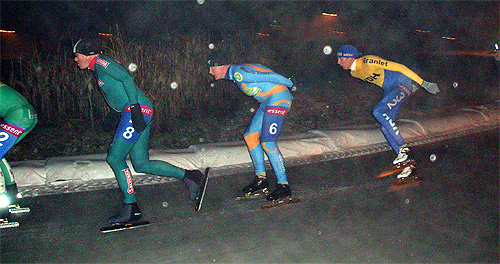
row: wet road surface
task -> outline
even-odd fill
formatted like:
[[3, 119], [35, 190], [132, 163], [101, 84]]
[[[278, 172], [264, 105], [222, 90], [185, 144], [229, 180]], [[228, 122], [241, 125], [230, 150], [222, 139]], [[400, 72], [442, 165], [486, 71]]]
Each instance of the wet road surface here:
[[[1, 262], [155, 262], [211, 263], [226, 262], [328, 262], [396, 262], [499, 262], [499, 130], [413, 147], [412, 154], [418, 162], [415, 174], [425, 179], [418, 187], [387, 194], [386, 189], [395, 181], [395, 177], [373, 179], [374, 175], [392, 162], [394, 154], [388, 151], [367, 156], [348, 158], [287, 168], [290, 183], [294, 193], [303, 202], [285, 207], [262, 210], [258, 207], [264, 200], [235, 201], [239, 191], [252, 180], [252, 173], [211, 177], [201, 212], [196, 212], [181, 181], [135, 187], [144, 218], [152, 224], [141, 228], [105, 234], [100, 233], [99, 229], [121, 206], [121, 194], [117, 188], [104, 190], [30, 197], [24, 199], [24, 204], [31, 208], [31, 213], [13, 216], [12, 220], [20, 222], [20, 227], [1, 230]], [[428, 159], [433, 153], [438, 157], [433, 163]]]

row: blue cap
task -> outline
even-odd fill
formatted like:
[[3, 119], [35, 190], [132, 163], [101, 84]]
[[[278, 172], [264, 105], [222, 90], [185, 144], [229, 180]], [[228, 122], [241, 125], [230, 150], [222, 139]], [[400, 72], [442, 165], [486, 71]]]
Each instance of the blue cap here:
[[362, 55], [362, 54], [358, 52], [358, 51], [354, 46], [350, 45], [344, 45], [340, 47], [337, 52], [337, 57], [344, 57], [351, 58], [355, 58]]

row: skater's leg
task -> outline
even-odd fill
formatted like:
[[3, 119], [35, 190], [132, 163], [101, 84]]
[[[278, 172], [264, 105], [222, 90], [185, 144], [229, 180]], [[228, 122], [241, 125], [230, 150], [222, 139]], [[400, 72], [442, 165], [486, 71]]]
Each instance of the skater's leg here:
[[124, 203], [129, 204], [137, 202], [133, 186], [132, 175], [130, 170], [126, 162], [126, 157], [131, 148], [132, 148], [133, 144], [124, 140], [120, 138], [115, 137], [110, 147], [108, 152], [107, 161], [113, 171], [116, 178], [119, 186], [124, 196]]
[[[126, 109], [121, 115], [120, 121], [116, 130], [115, 135], [108, 151], [107, 161], [114, 173], [120, 188], [124, 196], [124, 204], [131, 204], [137, 202], [133, 186], [132, 175], [130, 170], [126, 162], [126, 158], [136, 142], [138, 141], [143, 133], [138, 133], [134, 128], [132, 123], [130, 110]], [[141, 106], [149, 111], [143, 111], [144, 120], [146, 121], [147, 125], [146, 129], [148, 133], [146, 133], [147, 138], [149, 137], [149, 132], [151, 124], [151, 118], [153, 114], [153, 109], [146, 106]]]
[[147, 128], [143, 131], [129, 152], [132, 164], [135, 171], [139, 173], [144, 173], [167, 177], [173, 177], [180, 180], [183, 180], [188, 190], [192, 200], [197, 200], [199, 193], [199, 189], [206, 177], [200, 170], [187, 170], [173, 165], [164, 161], [156, 160], [149, 160], [149, 142], [151, 127], [150, 123]]
[[402, 91], [398, 89], [394, 89], [391, 91], [386, 93], [384, 97], [375, 107], [373, 111], [374, 117], [379, 121], [383, 128], [382, 130], [389, 143], [396, 153], [398, 153], [401, 146], [405, 145], [404, 139], [402, 137], [395, 123], [398, 114], [402, 104], [406, 99], [407, 95]]
[[140, 136], [129, 152], [132, 164], [135, 171], [139, 173], [144, 173], [168, 177], [172, 177], [183, 180], [186, 170], [175, 166], [164, 161], [156, 160], [149, 160], [149, 143], [150, 131], [151, 129], [149, 125], [141, 134]]
[[[141, 134], [134, 129], [131, 119], [131, 115], [130, 111], [124, 111], [121, 115], [120, 121], [116, 130], [115, 135], [108, 151], [107, 161], [113, 171], [123, 195], [123, 199], [124, 205], [119, 213], [109, 219], [110, 224], [120, 224], [137, 220], [142, 216], [137, 206], [137, 200], [135, 194], [131, 172], [126, 162], [126, 158], [133, 146], [140, 136]], [[152, 116], [152, 108], [151, 111], [146, 111], [149, 115], [144, 115], [146, 122], [150, 121], [150, 117]]]
[[277, 144], [277, 142], [270, 141], [268, 142], [262, 142], [263, 148], [272, 166], [277, 178], [277, 183], [282, 184], [288, 184], [288, 181], [286, 173], [285, 164], [283, 157], [281, 153]]
[[7, 162], [5, 158], [2, 158], [0, 161], [0, 169], [5, 179], [5, 185], [11, 185], [15, 183], [15, 180], [13, 175], [12, 170], [10, 166]]
[[0, 223], [5, 222], [7, 222], [7, 218], [10, 216], [9, 207], [10, 202], [7, 193], [5, 186], [5, 181], [4, 177], [0, 177]]
[[292, 192], [288, 184], [288, 181], [286, 173], [284, 160], [277, 143], [280, 133], [284, 123], [284, 119], [290, 107], [290, 102], [279, 107], [271, 106], [273, 107], [267, 107], [264, 117], [262, 129], [262, 145], [265, 152], [268, 157], [271, 164], [277, 177], [277, 184], [276, 189], [271, 192], [266, 198], [272, 201], [279, 200], [291, 196]]
[[383, 127], [382, 125], [381, 130], [387, 141], [393, 150], [397, 153], [399, 152], [399, 148], [398, 144], [384, 126]]
[[20, 202], [20, 200], [22, 197], [20, 193], [18, 191], [17, 185], [15, 182], [14, 176], [12, 170], [10, 166], [7, 162], [5, 158], [4, 158], [0, 160], [0, 170], [3, 174], [4, 181], [6, 193], [9, 200], [9, 205], [10, 207], [14, 207], [19, 206]]
[[244, 139], [248, 149], [255, 170], [255, 174], [265, 178], [266, 168], [265, 170], [264, 152], [260, 140], [260, 132], [262, 128], [262, 122], [264, 114], [265, 108], [264, 106], [261, 106], [256, 112], [253, 117], [251, 122], [244, 134]]
[[286, 173], [285, 168], [284, 160], [277, 143], [282, 127], [284, 123], [284, 119], [290, 107], [267, 107], [263, 120], [262, 131], [262, 145], [265, 152], [268, 157], [271, 164], [277, 177], [277, 182], [280, 184], [287, 184], [288, 182]]
[[267, 193], [267, 189], [269, 185], [269, 182], [266, 176], [266, 171], [264, 159], [264, 151], [261, 144], [260, 139], [260, 131], [262, 127], [262, 122], [265, 108], [262, 104], [254, 115], [252, 120], [250, 124], [246, 130], [244, 134], [244, 139], [252, 161], [254, 168], [255, 176], [251, 183], [243, 188], [243, 193], [246, 195], [261, 193]]

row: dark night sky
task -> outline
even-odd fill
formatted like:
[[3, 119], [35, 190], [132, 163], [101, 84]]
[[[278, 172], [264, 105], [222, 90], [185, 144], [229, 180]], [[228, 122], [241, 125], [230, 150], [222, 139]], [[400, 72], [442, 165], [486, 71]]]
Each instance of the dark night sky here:
[[227, 35], [238, 30], [258, 31], [273, 23], [281, 25], [291, 30], [305, 24], [322, 12], [337, 13], [344, 29], [350, 33], [362, 36], [386, 35], [388, 37], [399, 32], [418, 29], [429, 30], [436, 34], [458, 37], [470, 44], [472, 40], [483, 42], [498, 40], [499, 14], [499, 1], [493, 1], [322, 1], [223, 1], [205, 0], [204, 4], [198, 4], [196, 0], [182, 1], [5, 1], [1, 0], [1, 29], [14, 30], [22, 35], [28, 33], [40, 40], [76, 39], [88, 34], [103, 33], [113, 33], [118, 25], [122, 34], [132, 38], [150, 39], [152, 37], [166, 37], [179, 33], [185, 34], [203, 30]]

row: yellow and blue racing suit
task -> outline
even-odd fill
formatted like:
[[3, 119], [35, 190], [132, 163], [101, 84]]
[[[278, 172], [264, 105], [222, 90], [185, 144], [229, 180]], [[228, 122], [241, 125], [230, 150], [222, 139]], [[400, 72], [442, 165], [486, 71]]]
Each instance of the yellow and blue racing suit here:
[[381, 129], [388, 142], [395, 152], [398, 153], [401, 146], [406, 145], [395, 123], [396, 118], [403, 103], [414, 91], [412, 85], [412, 80], [421, 85], [424, 80], [404, 65], [386, 60], [374, 55], [366, 55], [355, 60], [351, 68], [351, 74], [352, 76], [377, 85], [384, 89], [384, 97], [375, 107], [373, 111], [373, 115], [382, 125]]
[[246, 95], [254, 97], [261, 105], [256, 111], [252, 120], [249, 126], [244, 133], [244, 138], [254, 165], [256, 175], [265, 175], [265, 168], [264, 153], [266, 154], [272, 166], [277, 177], [278, 183], [286, 183], [287, 179], [283, 157], [276, 143], [284, 123], [284, 119], [291, 106], [292, 100], [292, 96], [288, 88], [293, 86], [293, 82], [289, 79], [260, 64], [231, 64], [224, 78], [233, 81]]

